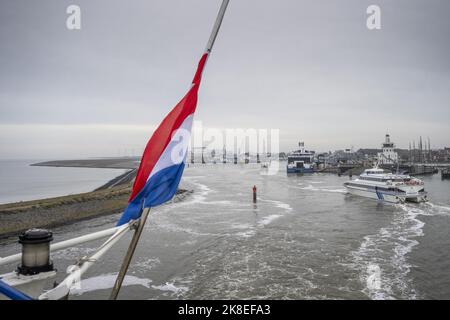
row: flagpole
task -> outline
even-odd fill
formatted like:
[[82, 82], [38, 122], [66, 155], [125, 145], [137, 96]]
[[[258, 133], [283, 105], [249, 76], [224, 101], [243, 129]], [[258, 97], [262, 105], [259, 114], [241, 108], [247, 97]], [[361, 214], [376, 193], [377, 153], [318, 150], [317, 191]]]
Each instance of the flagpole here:
[[109, 298], [111, 300], [116, 300], [120, 290], [132, 258], [136, 248], [148, 216], [149, 212], [150, 212], [150, 208], [144, 208], [141, 216], [139, 224], [135, 232], [131, 241], [125, 257], [124, 258], [121, 268], [117, 277], [113, 288]]
[[215, 41], [221, 25], [223, 20], [223, 18], [229, 2], [229, 0], [223, 0], [223, 1], [220, 8], [214, 25], [208, 42], [206, 47], [205, 52], [210, 53], [214, 44]]
[[[144, 208], [141, 216], [139, 224], [131, 241], [124, 259], [120, 270], [109, 298], [111, 300], [116, 300], [120, 290], [132, 258], [146, 221], [150, 210], [150, 208]], [[229, 0], [223, 0], [220, 8], [214, 25], [209, 39], [207, 44], [205, 52], [209, 55], [211, 51], [220, 28]]]

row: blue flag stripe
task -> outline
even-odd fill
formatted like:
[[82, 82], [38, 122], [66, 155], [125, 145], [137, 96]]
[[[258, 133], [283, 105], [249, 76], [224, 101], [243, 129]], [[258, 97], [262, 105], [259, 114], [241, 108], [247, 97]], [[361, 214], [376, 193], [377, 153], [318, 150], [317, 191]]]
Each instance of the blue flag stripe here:
[[175, 194], [182, 176], [185, 165], [183, 161], [180, 164], [174, 165], [161, 170], [152, 176], [146, 183], [144, 187], [138, 195], [131, 201], [117, 224], [119, 226], [128, 222], [128, 221], [137, 219], [140, 217], [142, 209], [146, 207], [153, 207], [161, 204], [171, 199]]

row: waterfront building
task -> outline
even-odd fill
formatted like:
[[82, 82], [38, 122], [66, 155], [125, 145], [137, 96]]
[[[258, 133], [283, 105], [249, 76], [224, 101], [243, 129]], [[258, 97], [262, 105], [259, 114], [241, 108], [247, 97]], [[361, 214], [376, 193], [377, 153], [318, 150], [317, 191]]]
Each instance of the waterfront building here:
[[398, 161], [398, 153], [394, 150], [395, 146], [393, 142], [390, 139], [390, 135], [386, 134], [385, 138], [385, 142], [382, 145], [382, 152], [378, 152], [378, 160], [379, 164], [384, 165], [389, 165], [396, 164]]

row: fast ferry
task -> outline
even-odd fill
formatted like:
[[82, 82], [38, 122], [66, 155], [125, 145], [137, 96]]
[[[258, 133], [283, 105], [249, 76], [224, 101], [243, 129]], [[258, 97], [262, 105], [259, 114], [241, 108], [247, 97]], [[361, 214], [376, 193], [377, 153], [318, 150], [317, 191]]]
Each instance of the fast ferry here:
[[350, 194], [356, 195], [393, 203], [414, 202], [427, 202], [427, 193], [425, 190], [424, 182], [408, 175], [400, 174], [385, 173], [383, 169], [382, 169], [376, 167], [371, 169], [367, 169], [356, 179], [344, 183], [344, 185]]
[[300, 142], [299, 145], [300, 149], [292, 152], [288, 154], [287, 161], [287, 173], [313, 173], [315, 168], [314, 158], [315, 156], [315, 151], [310, 151], [306, 150], [304, 146], [304, 142]]

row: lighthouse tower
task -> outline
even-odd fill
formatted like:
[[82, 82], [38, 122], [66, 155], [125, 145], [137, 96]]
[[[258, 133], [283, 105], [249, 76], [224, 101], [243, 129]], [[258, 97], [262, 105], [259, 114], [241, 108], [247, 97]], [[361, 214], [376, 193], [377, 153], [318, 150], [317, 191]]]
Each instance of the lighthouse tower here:
[[379, 164], [396, 164], [398, 160], [398, 156], [397, 152], [394, 151], [395, 146], [393, 142], [391, 142], [389, 133], [388, 135], [387, 133], [385, 137], [385, 141], [382, 145], [382, 152], [378, 154], [378, 158]]

